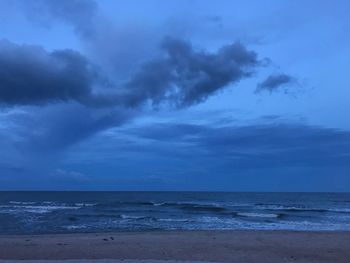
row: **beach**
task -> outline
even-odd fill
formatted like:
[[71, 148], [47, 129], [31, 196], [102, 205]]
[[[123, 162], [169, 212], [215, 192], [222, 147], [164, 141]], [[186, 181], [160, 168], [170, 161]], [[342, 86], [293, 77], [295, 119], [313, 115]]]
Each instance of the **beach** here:
[[0, 260], [53, 260], [80, 259], [89, 260], [106, 259], [127, 260], [168, 260], [214, 262], [244, 262], [248, 263], [269, 262], [273, 263], [288, 262], [342, 262], [346, 263], [350, 262], [350, 232], [322, 231], [312, 231], [308, 232], [298, 231], [152, 231], [148, 232], [124, 232], [102, 233], [66, 234], [34, 235], [1, 235], [0, 240]]

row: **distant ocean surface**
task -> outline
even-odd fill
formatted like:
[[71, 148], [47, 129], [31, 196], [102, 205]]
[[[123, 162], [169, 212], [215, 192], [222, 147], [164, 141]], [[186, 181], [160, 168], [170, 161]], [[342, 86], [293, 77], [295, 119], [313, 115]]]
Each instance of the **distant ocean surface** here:
[[340, 193], [228, 193], [206, 192], [0, 192], [0, 234], [31, 234], [54, 233], [93, 232], [169, 230], [240, 230], [244, 229], [255, 230], [304, 230], [308, 231], [323, 230], [350, 230], [350, 194]]

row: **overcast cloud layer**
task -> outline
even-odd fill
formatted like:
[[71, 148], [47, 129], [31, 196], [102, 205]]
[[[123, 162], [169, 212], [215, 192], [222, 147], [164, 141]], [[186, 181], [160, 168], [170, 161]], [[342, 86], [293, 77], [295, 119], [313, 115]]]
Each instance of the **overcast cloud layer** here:
[[[327, 190], [344, 191], [349, 180], [350, 135], [344, 120], [338, 121], [345, 126], [320, 125], [307, 122], [307, 115], [314, 114], [316, 120], [326, 118], [322, 110], [324, 101], [335, 94], [339, 99], [328, 100], [329, 107], [343, 105], [345, 96], [336, 95], [342, 86], [343, 67], [320, 68], [342, 63], [346, 52], [333, 55], [326, 52], [343, 52], [348, 39], [339, 39], [339, 49], [322, 49], [315, 33], [315, 43], [304, 43], [308, 30], [316, 32], [324, 24], [323, 4], [314, 15], [307, 3], [300, 12], [300, 6], [285, 2], [272, 2], [266, 5], [266, 16], [256, 12], [260, 2], [242, 3], [223, 2], [218, 4], [203, 0], [200, 10], [196, 1], [156, 2], [152, 5], [86, 0], [20, 0], [14, 1], [0, 0], [0, 16], [5, 25], [0, 31], [0, 189], [112, 189], [239, 190]], [[327, 25], [344, 31], [347, 19], [340, 10], [335, 10], [339, 19]], [[309, 45], [314, 47], [312, 51], [322, 55], [322, 63], [307, 49]], [[308, 94], [302, 98], [286, 96], [300, 91]], [[275, 13], [284, 14], [285, 20], [276, 21]], [[227, 10], [242, 10], [233, 15]], [[298, 110], [301, 99], [303, 112]], [[325, 6], [326, 15], [330, 7]]]

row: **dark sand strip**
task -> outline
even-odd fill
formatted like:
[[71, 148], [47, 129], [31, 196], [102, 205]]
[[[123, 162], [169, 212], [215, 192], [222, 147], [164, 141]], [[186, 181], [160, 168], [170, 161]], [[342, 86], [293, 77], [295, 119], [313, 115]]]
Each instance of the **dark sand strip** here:
[[0, 263], [211, 263], [213, 262], [197, 261], [188, 261], [158, 260], [122, 260], [104, 259], [88, 260], [84, 259], [81, 259], [77, 260], [0, 260]]
[[48, 235], [28, 236], [0, 236], [0, 259], [144, 259], [204, 261], [252, 263], [270, 263], [295, 262], [302, 263], [311, 262], [320, 263], [324, 262], [331, 263], [350, 263], [350, 232], [299, 232], [277, 231], [165, 231], [163, 232], [142, 232], [95, 234]]

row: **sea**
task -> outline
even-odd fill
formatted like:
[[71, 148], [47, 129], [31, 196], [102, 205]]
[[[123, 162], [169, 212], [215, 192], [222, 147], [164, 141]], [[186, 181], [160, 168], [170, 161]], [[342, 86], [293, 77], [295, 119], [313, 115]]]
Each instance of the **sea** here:
[[305, 231], [343, 231], [350, 230], [350, 193], [249, 193], [207, 192], [0, 192], [0, 234], [37, 234], [136, 231], [179, 230], [282, 230]]

